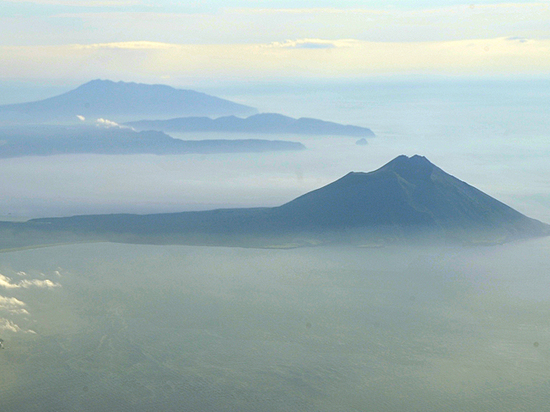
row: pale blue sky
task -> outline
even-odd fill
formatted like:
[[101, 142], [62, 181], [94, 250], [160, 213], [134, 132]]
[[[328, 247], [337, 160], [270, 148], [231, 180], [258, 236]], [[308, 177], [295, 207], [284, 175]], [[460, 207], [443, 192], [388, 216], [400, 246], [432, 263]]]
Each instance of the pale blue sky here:
[[[406, 9], [404, 10], [450, 7], [454, 5], [469, 4], [480, 5], [499, 4], [504, 2], [497, 0], [484, 0], [472, 2], [461, 0], [438, 1], [432, 0], [404, 0], [389, 2], [383, 2], [372, 0], [342, 0], [338, 1], [330, 0], [288, 0], [284, 1], [258, 0], [234, 0], [184, 1], [162, 0], [153, 1], [143, 0], [106, 0], [102, 1], [86, 0], [35, 0], [31, 1], [9, 0], [0, 1], [3, 16], [53, 15], [62, 13], [119, 11], [130, 12], [196, 13], [215, 12], [220, 9], [231, 8], [323, 8], [327, 7], [341, 9], [350, 8], [389, 9]], [[514, 0], [514, 4], [525, 4], [534, 2], [529, 0]]]
[[135, 0], [64, 0], [0, 1], [0, 45], [11, 46], [109, 43], [118, 42], [149, 41], [180, 44], [228, 44], [267, 43], [310, 38], [333, 40], [352, 39], [367, 41], [413, 42], [418, 41], [444, 41], [470, 39], [489, 39], [503, 37], [550, 38], [549, 2], [538, 2], [517, 1], [510, 3], [488, 0], [471, 4], [463, 1], [403, 0], [391, 3], [372, 1], [251, 1], [241, 0], [225, 1], [199, 1], [179, 2], [164, 0], [155, 2]]
[[149, 82], [167, 82], [176, 85], [199, 79], [243, 79], [264, 77], [360, 77], [368, 75], [402, 74], [487, 76], [507, 74], [547, 75], [550, 70], [550, 3], [521, 1], [510, 3], [488, 0], [472, 3], [461, 1], [402, 0], [398, 2], [318, 0], [266, 1], [237, 0], [223, 1], [73, 0], [46, 0], [22, 1], [0, 1], [0, 81], [78, 81], [101, 77]]
[[[361, 9], [401, 11], [415, 11], [445, 8], [462, 5], [474, 6], [495, 5], [507, 3], [500, 0], [486, 0], [471, 2], [460, 0], [437, 1], [433, 0], [404, 0], [389, 2], [383, 2], [372, 0], [342, 0], [338, 1], [330, 0], [320, 0], [316, 1], [304, 0], [271, 1], [265, 0], [237, 0], [221, 1], [215, 0], [203, 1], [199, 0], [187, 1], [159, 0], [155, 1], [143, 0], [33, 0], [29, 1], [15, 0], [0, 0], [0, 15], [4, 18], [13, 18], [24, 19], [30, 17], [39, 17], [43, 18], [84, 13], [96, 14], [103, 13], [155, 13], [186, 14], [218, 14], [229, 9], [307, 9], [330, 8], [341, 10]], [[514, 0], [513, 4], [534, 4], [529, 0]]]

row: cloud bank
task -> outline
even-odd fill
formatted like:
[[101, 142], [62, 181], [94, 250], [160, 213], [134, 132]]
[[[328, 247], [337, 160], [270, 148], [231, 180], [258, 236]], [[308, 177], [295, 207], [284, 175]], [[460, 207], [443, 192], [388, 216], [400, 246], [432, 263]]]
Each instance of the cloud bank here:
[[403, 74], [431, 74], [469, 76], [518, 75], [548, 75], [550, 71], [550, 40], [514, 37], [435, 42], [367, 42], [358, 40], [302, 39], [254, 45], [188, 45], [142, 42], [55, 46], [0, 47], [0, 76], [5, 79], [72, 80], [76, 83], [99, 77], [115, 79], [129, 79], [166, 83], [166, 79], [178, 79], [184, 84], [190, 79], [222, 78], [227, 79], [260, 79], [268, 77], [277, 78], [360, 77], [372, 75]]
[[[441, 7], [441, 1], [425, 2], [403, 6], [400, 1], [395, 7], [377, 2], [365, 2], [363, 7], [345, 7], [345, 2], [335, 3], [333, 7], [303, 7], [294, 1], [295, 8], [266, 7], [266, 3], [250, 2], [248, 7], [232, 7], [231, 2], [210, 5], [199, 2], [195, 5], [164, 2], [164, 7], [151, 3], [144, 3], [140, 6], [123, 7], [129, 2], [112, 1], [32, 0], [39, 4], [53, 4], [68, 3], [71, 7], [50, 7], [50, 15], [30, 13], [32, 6], [23, 8], [16, 14], [7, 13], [0, 17], [0, 45], [32, 45], [80, 43], [120, 43], [143, 39], [155, 42], [178, 44], [265, 44], [286, 39], [314, 38], [337, 39], [353, 38], [363, 41], [398, 42], [421, 41], [444, 41], [480, 38], [484, 39], [517, 36], [542, 39], [550, 37], [550, 5], [546, 2], [499, 3], [482, 5], [470, 3]], [[88, 6], [75, 12], [77, 5]]]

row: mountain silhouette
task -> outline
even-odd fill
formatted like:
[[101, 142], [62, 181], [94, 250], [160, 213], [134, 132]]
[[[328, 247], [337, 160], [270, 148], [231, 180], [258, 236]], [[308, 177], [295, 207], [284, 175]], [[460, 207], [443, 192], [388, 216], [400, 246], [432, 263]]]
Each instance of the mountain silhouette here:
[[25, 242], [56, 239], [62, 241], [104, 240], [135, 243], [169, 243], [266, 247], [276, 245], [301, 245], [325, 243], [386, 243], [424, 239], [440, 242], [483, 243], [500, 243], [517, 239], [550, 235], [550, 226], [526, 216], [462, 181], [446, 173], [423, 157], [416, 155], [412, 157], [400, 156], [375, 171], [367, 173], [352, 172], [332, 183], [297, 198], [279, 207], [240, 209], [224, 209], [209, 211], [139, 215], [117, 214], [38, 219], [23, 223], [3, 223], [1, 227], [14, 238], [19, 237], [19, 246]]
[[256, 109], [202, 93], [190, 90], [177, 89], [164, 85], [151, 85], [135, 83], [117, 82], [106, 80], [93, 80], [63, 94], [40, 101], [0, 106], [0, 120], [6, 121], [10, 119], [18, 123], [67, 122], [73, 123], [79, 122], [77, 115], [92, 120], [103, 118], [118, 122], [122, 122], [154, 117], [164, 119], [185, 116], [206, 116], [249, 115], [255, 113]]
[[278, 208], [278, 214], [286, 219], [289, 224], [312, 230], [317, 227], [332, 228], [368, 228], [375, 227], [398, 228], [405, 231], [414, 228], [427, 228], [432, 230], [450, 232], [457, 230], [499, 231], [512, 237], [545, 232], [548, 226], [527, 217], [488, 195], [443, 171], [424, 157], [417, 155], [410, 157], [402, 155], [375, 171], [369, 173], [353, 172], [328, 185], [304, 195]]
[[235, 133], [282, 134], [327, 135], [336, 135], [360, 137], [373, 137], [374, 133], [368, 128], [350, 125], [346, 125], [310, 118], [301, 118], [297, 119], [279, 114], [273, 113], [262, 113], [243, 118], [228, 116], [212, 119], [205, 117], [187, 117], [164, 120], [145, 120], [127, 123], [127, 125], [139, 130], [155, 130], [167, 132], [212, 132]]

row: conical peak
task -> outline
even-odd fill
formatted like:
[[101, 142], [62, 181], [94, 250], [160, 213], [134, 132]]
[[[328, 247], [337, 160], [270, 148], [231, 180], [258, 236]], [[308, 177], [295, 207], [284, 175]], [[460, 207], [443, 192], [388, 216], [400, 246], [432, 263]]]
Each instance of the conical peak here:
[[379, 169], [377, 171], [393, 172], [404, 178], [428, 178], [435, 167], [426, 157], [418, 155], [408, 157], [404, 155], [400, 155]]
[[395, 158], [386, 164], [383, 168], [390, 166], [395, 167], [408, 167], [415, 168], [425, 166], [434, 166], [425, 156], [416, 155], [409, 157], [405, 155], [400, 155]]
[[436, 166], [433, 164], [424, 156], [416, 155], [409, 157], [405, 155], [400, 155], [395, 158], [378, 169], [372, 172], [350, 172], [340, 179], [347, 179], [363, 176], [368, 176], [374, 173], [385, 172], [390, 172], [395, 173], [403, 177], [408, 176], [415, 175], [418, 177], [423, 175], [428, 177]]

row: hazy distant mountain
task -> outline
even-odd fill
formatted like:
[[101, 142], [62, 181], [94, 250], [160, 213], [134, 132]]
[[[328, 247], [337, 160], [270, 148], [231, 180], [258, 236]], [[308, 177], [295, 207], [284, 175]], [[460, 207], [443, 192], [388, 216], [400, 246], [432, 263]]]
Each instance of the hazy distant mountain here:
[[269, 208], [234, 209], [149, 215], [93, 215], [64, 218], [36, 219], [23, 224], [4, 223], [4, 247], [26, 242], [38, 243], [51, 241], [102, 240], [138, 243], [173, 243], [251, 246], [298, 245], [332, 242], [355, 243], [381, 243], [410, 239], [426, 239], [441, 241], [496, 243], [515, 239], [550, 235], [550, 226], [529, 218], [473, 187], [444, 172], [421, 156], [399, 156], [378, 170], [368, 173], [351, 173], [324, 187], [306, 194], [279, 207]]
[[240, 118], [233, 116], [222, 117], [215, 119], [204, 117], [184, 117], [166, 120], [145, 120], [126, 123], [137, 130], [157, 130], [167, 132], [213, 132], [236, 133], [257, 133], [288, 134], [323, 135], [337, 135], [361, 137], [371, 137], [375, 135], [370, 129], [358, 126], [346, 125], [309, 118], [301, 118], [297, 119], [274, 113], [255, 114], [247, 118]]
[[164, 85], [151, 85], [135, 83], [115, 82], [107, 80], [93, 80], [69, 92], [40, 101], [0, 106], [0, 121], [6, 123], [75, 122], [79, 121], [77, 116], [82, 116], [88, 119], [106, 118], [118, 122], [128, 121], [154, 117], [165, 119], [180, 116], [204, 116], [249, 115], [258, 111], [254, 108], [243, 105], [195, 91], [177, 89]]
[[0, 158], [18, 157], [25, 156], [89, 153], [98, 154], [155, 154], [159, 155], [197, 153], [203, 154], [216, 153], [259, 152], [291, 150], [302, 150], [306, 148], [300, 143], [285, 141], [276, 141], [254, 139], [242, 140], [185, 140], [175, 139], [161, 132], [155, 131], [137, 132], [129, 128], [111, 127], [107, 128], [94, 126], [42, 126], [8, 127], [0, 128]]

